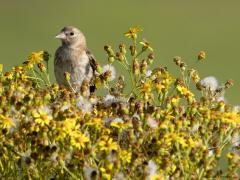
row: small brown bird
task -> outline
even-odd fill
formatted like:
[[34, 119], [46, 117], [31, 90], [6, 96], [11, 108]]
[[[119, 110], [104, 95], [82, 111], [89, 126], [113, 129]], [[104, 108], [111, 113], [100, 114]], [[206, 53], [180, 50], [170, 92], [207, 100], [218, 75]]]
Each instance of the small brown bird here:
[[[87, 48], [86, 41], [84, 34], [80, 30], [75, 27], [71, 26], [65, 26], [61, 31], [56, 37], [62, 41], [62, 45], [56, 50], [54, 64], [54, 69], [56, 80], [59, 85], [70, 86], [72, 87], [74, 91], [80, 91], [81, 87], [84, 82], [90, 83], [94, 76], [97, 64], [95, 58]], [[65, 72], [68, 72], [70, 75], [70, 79], [68, 83], [65, 76]], [[90, 91], [94, 91], [93, 85], [90, 89]]]

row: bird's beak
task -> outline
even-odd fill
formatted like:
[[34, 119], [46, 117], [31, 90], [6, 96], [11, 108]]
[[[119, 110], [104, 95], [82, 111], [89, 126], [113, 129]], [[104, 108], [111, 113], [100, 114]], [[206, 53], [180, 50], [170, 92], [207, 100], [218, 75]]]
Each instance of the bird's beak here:
[[56, 36], [55, 37], [55, 38], [60, 39], [66, 39], [66, 37], [65, 33], [62, 32], [60, 33]]

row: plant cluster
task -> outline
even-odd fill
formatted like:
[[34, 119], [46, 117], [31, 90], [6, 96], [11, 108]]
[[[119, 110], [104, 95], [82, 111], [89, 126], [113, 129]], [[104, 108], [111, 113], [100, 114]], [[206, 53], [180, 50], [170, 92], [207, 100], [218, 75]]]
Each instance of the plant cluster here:
[[[0, 69], [0, 178], [17, 177], [23, 179], [142, 179], [195, 179], [228, 177], [237, 179], [240, 167], [239, 142], [240, 113], [238, 108], [225, 103], [222, 97], [226, 89], [233, 85], [232, 80], [228, 80], [224, 85], [218, 86], [213, 77], [201, 79], [195, 69], [189, 69], [180, 57], [174, 57], [174, 63], [180, 68], [180, 77], [174, 77], [167, 68], [159, 65], [155, 69], [151, 68], [152, 63], [156, 61], [150, 43], [145, 41], [138, 43], [137, 36], [142, 30], [138, 27], [129, 29], [124, 35], [132, 40], [129, 50], [125, 44], [121, 43], [116, 53], [110, 45], [104, 46], [108, 59], [108, 64], [103, 67], [94, 81], [97, 88], [106, 90], [107, 94], [99, 96], [95, 94], [86, 95], [89, 85], [83, 83], [81, 92], [73, 92], [69, 87], [60, 87], [56, 84], [51, 84], [48, 73], [49, 54], [43, 51], [33, 52], [21, 66], [14, 67], [11, 71], [3, 72], [1, 64]], [[126, 82], [123, 76], [116, 77], [113, 63], [120, 63], [129, 75], [131, 79], [131, 91], [125, 90]], [[206, 53], [202, 51], [197, 55], [197, 62], [205, 59]], [[194, 86], [201, 92], [198, 96], [189, 89]], [[66, 72], [66, 81], [70, 74]]]

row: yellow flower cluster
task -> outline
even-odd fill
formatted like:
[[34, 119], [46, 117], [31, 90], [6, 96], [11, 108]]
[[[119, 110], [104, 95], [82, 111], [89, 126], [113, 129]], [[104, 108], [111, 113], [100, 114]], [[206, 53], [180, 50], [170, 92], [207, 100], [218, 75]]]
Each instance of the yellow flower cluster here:
[[[95, 81], [99, 81], [98, 88], [102, 88], [109, 93], [98, 97], [95, 93], [85, 97], [83, 92], [74, 92], [68, 87], [60, 87], [56, 84], [50, 83], [48, 73], [47, 66], [49, 55], [42, 51], [32, 53], [22, 66], [17, 66], [8, 72], [3, 72], [3, 68], [0, 64], [0, 174], [1, 178], [20, 179], [72, 179], [181, 179], [219, 179], [225, 177], [232, 179], [238, 179], [240, 166], [239, 146], [240, 110], [218, 99], [221, 94], [232, 85], [232, 81], [226, 82], [224, 87], [212, 88], [210, 94], [206, 84], [202, 83], [196, 70], [192, 69], [188, 70], [187, 65], [177, 56], [173, 60], [180, 69], [181, 75], [176, 78], [164, 67], [160, 65], [152, 70], [151, 65], [155, 58], [151, 51], [153, 50], [148, 42], [142, 42], [138, 49], [137, 34], [142, 30], [139, 28], [132, 28], [124, 35], [133, 40], [128, 52], [125, 44], [120, 44], [117, 53], [108, 45], [104, 47], [108, 57], [108, 67], [113, 66], [117, 61], [129, 75], [132, 81], [129, 85], [121, 74], [114, 82], [109, 81], [109, 71], [100, 72]], [[191, 78], [199, 91], [201, 95], [197, 95], [190, 84]], [[201, 52], [198, 56], [199, 61], [205, 58], [205, 53]], [[150, 54], [144, 56], [149, 50]], [[225, 165], [221, 166], [223, 160]]]

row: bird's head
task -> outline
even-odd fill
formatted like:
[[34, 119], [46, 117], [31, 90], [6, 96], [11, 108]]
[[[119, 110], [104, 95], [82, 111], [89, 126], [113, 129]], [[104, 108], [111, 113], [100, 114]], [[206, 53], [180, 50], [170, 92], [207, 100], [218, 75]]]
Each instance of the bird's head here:
[[71, 26], [68, 26], [64, 27], [61, 31], [56, 37], [56, 38], [61, 39], [63, 45], [66, 45], [72, 47], [76, 47], [81, 46], [85, 47], [86, 45], [86, 41], [85, 37], [81, 31], [75, 27]]

